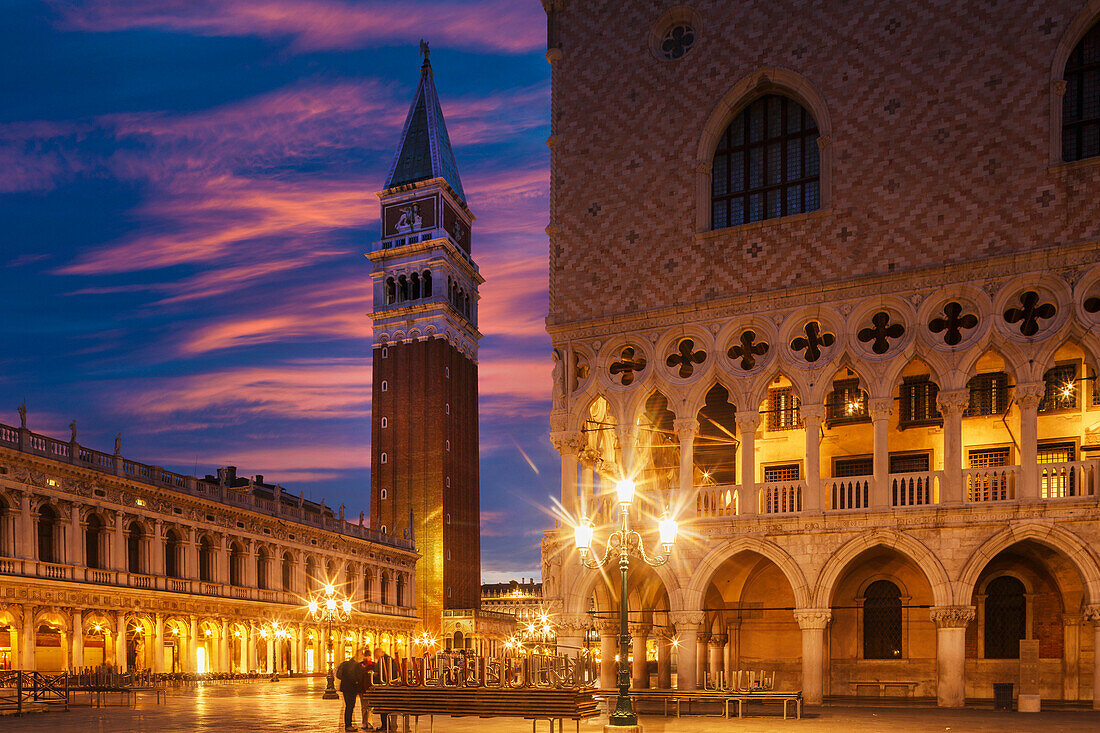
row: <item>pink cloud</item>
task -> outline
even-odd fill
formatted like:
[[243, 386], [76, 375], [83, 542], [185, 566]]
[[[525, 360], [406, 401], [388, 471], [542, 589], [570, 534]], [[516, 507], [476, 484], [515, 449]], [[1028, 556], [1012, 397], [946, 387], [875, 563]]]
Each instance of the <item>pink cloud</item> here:
[[351, 3], [338, 0], [91, 0], [87, 2], [54, 0], [65, 27], [81, 30], [106, 32], [139, 28], [153, 28], [212, 36], [292, 37], [295, 49], [302, 50], [357, 48], [380, 43], [414, 43], [428, 32], [437, 43], [464, 48], [481, 48], [512, 53], [535, 51], [545, 46], [545, 17], [536, 3], [511, 0], [485, 0], [476, 3], [449, 1], [384, 3], [380, 2]]

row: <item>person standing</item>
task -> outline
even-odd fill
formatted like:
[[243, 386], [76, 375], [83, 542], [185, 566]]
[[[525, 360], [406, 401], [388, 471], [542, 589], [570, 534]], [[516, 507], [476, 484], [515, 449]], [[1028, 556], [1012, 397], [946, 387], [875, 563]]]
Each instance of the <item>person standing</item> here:
[[357, 731], [358, 729], [353, 725], [352, 720], [356, 698], [358, 697], [362, 678], [362, 667], [358, 659], [360, 655], [357, 651], [355, 658], [347, 659], [340, 664], [335, 671], [335, 675], [340, 683], [340, 692], [344, 700], [344, 715], [345, 731]]
[[[377, 647], [374, 652], [374, 657], [376, 674], [375, 681], [380, 686], [389, 685], [394, 676], [393, 660], [381, 647]], [[379, 710], [381, 721], [380, 731], [388, 731], [388, 726], [387, 711]]]
[[362, 651], [362, 659], [361, 664], [363, 671], [362, 681], [360, 687], [362, 722], [362, 729], [367, 731], [374, 730], [370, 722], [371, 708], [369, 696], [376, 674], [376, 665], [369, 649]]

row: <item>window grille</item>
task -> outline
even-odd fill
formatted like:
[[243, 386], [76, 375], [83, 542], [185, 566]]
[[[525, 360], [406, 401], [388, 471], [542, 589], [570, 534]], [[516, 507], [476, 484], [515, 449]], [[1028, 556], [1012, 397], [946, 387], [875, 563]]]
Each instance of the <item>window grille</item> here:
[[769, 389], [768, 410], [768, 431], [775, 431], [789, 430], [798, 428], [801, 422], [800, 411], [800, 399], [795, 395], [791, 386]]
[[963, 416], [995, 415], [1004, 413], [1007, 409], [1008, 399], [1008, 378], [1005, 372], [995, 372], [976, 375], [968, 382], [969, 394], [969, 404]]
[[764, 478], [764, 482], [775, 482], [796, 481], [800, 479], [800, 464], [796, 463], [785, 464], [769, 466], [765, 466], [763, 470]]
[[834, 381], [834, 388], [826, 400], [826, 422], [828, 426], [861, 422], [870, 420], [867, 405], [867, 393], [859, 387], [858, 379]]
[[816, 210], [820, 205], [820, 166], [817, 142], [819, 130], [811, 114], [794, 100], [778, 95], [767, 95], [751, 103], [729, 125], [718, 144], [712, 163], [712, 228], [716, 229]]
[[1100, 155], [1100, 23], [1096, 23], [1085, 35], [1070, 54], [1065, 69], [1066, 90], [1063, 99], [1063, 159], [1068, 162]]
[[938, 392], [938, 385], [926, 376], [905, 378], [899, 392], [899, 427], [903, 428], [921, 425], [942, 424], [942, 417], [937, 408], [936, 399]]
[[1010, 452], [1010, 448], [1006, 447], [997, 447], [999, 448], [981, 449], [975, 449], [969, 450], [968, 454], [969, 464], [970, 468], [984, 468], [1005, 466], [1009, 465]]
[[865, 659], [897, 659], [902, 657], [902, 612], [901, 595], [897, 585], [887, 580], [878, 580], [869, 585], [865, 594], [863, 608], [863, 650]]
[[[1044, 468], [1040, 467], [1041, 498], [1060, 498], [1076, 495], [1076, 475], [1077, 467], [1061, 465], [1056, 467]], [[1076, 446], [1074, 442], [1056, 442], [1037, 445], [1037, 464], [1067, 464], [1076, 461]]]
[[930, 468], [930, 457], [928, 452], [921, 452], [919, 453], [901, 453], [889, 455], [889, 471], [892, 474], [917, 473], [929, 472]]
[[860, 457], [835, 459], [833, 475], [838, 478], [843, 477], [868, 476], [873, 474], [873, 456], [864, 456]]
[[984, 656], [988, 659], [1019, 659], [1019, 642], [1026, 637], [1026, 609], [1025, 588], [1018, 579], [1010, 576], [1001, 576], [991, 581], [986, 588], [984, 623]]
[[1044, 374], [1045, 390], [1043, 398], [1038, 407], [1040, 413], [1077, 408], [1076, 364], [1057, 365], [1050, 369]]

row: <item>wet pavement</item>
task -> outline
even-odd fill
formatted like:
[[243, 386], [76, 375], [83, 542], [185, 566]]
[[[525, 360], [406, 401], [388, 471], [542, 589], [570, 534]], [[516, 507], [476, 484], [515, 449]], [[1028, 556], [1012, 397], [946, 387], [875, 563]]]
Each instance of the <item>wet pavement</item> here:
[[[342, 702], [322, 699], [324, 679], [285, 679], [281, 682], [217, 683], [191, 689], [171, 691], [164, 703], [157, 705], [152, 696], [143, 696], [137, 708], [115, 707], [99, 708], [73, 707], [68, 711], [0, 717], [0, 730], [27, 733], [57, 733], [64, 730], [85, 733], [176, 733], [244, 731], [283, 732], [313, 731], [342, 732]], [[1100, 730], [1100, 711], [1062, 710], [1031, 714], [975, 709], [831, 707], [809, 708], [802, 720], [783, 720], [780, 716], [747, 717], [742, 720], [695, 716], [677, 719], [642, 715], [641, 722], [645, 733], [716, 733], [720, 731], [750, 731], [762, 733], [797, 731], [835, 731], [843, 733], [887, 733], [996, 731], [1041, 731], [1045, 733], [1095, 733]], [[482, 732], [525, 733], [533, 728], [530, 720], [517, 719], [436, 718], [433, 731], [464, 733]], [[588, 721], [580, 724], [581, 732], [602, 732], [603, 721]], [[420, 731], [429, 731], [429, 719], [421, 718]], [[563, 731], [577, 730], [575, 723], [566, 721]], [[540, 722], [537, 730], [547, 731], [546, 722]]]

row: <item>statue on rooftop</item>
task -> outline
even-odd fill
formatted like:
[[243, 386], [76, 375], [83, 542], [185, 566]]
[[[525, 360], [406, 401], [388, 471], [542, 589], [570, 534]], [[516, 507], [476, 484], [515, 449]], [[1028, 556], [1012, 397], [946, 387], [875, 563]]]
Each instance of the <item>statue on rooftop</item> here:
[[424, 65], [429, 65], [429, 54], [430, 56], [429, 42], [421, 38], [420, 43], [420, 52], [422, 56]]
[[115, 438], [114, 449], [115, 455], [121, 455], [121, 433], [117, 433]]
[[26, 429], [27, 425], [26, 417], [27, 411], [25, 403], [21, 403], [17, 409], [20, 416], [21, 425], [19, 426], [23, 429]]
[[69, 425], [71, 433], [70, 442], [75, 443], [77, 440], [77, 431], [75, 418]]

